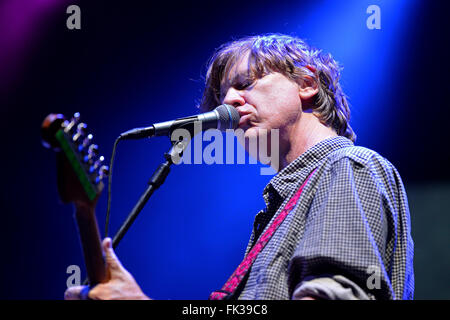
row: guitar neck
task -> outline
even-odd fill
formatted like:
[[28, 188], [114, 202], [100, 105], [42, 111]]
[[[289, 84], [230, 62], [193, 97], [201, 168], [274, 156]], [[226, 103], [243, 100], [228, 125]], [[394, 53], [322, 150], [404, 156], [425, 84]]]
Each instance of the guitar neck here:
[[62, 114], [50, 114], [43, 121], [41, 130], [44, 146], [51, 148], [56, 152], [58, 194], [63, 203], [75, 203], [75, 219], [77, 224], [89, 282], [91, 286], [107, 281], [107, 275], [98, 226], [95, 214], [95, 206], [104, 186], [101, 180], [108, 175], [108, 167], [103, 165], [104, 157], [98, 155], [98, 146], [92, 142], [93, 135], [86, 132], [87, 125], [78, 121], [80, 117], [79, 113], [75, 113], [73, 118], [68, 122]]
[[85, 207], [79, 205], [75, 205], [75, 217], [77, 224], [81, 243], [86, 267], [89, 283], [92, 286], [99, 283], [105, 282], [107, 277], [104, 258], [101, 244], [101, 240], [97, 222], [93, 208]]

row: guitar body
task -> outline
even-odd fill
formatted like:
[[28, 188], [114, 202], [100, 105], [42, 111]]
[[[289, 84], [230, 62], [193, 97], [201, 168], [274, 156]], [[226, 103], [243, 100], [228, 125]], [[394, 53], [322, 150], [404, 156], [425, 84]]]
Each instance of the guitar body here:
[[64, 116], [57, 114], [51, 114], [45, 118], [42, 127], [43, 145], [56, 151], [57, 173], [57, 182], [60, 199], [64, 203], [74, 203], [75, 217], [90, 286], [107, 281], [107, 276], [101, 244], [101, 239], [95, 214], [95, 207], [103, 188], [102, 180], [108, 173], [108, 168], [103, 165], [103, 157], [98, 157], [98, 147], [92, 143], [92, 135], [86, 135], [86, 125], [79, 122], [79, 114], [75, 114], [70, 122], [65, 120]]

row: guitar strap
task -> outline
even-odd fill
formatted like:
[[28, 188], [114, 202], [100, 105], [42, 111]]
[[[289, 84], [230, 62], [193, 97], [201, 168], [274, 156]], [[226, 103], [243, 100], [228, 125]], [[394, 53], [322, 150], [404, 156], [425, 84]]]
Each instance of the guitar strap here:
[[242, 281], [256, 259], [258, 255], [269, 241], [278, 228], [295, 206], [299, 199], [306, 184], [316, 169], [314, 169], [309, 175], [294, 195], [288, 202], [280, 214], [275, 219], [266, 231], [261, 236], [248, 254], [220, 290], [215, 291], [210, 294], [209, 300], [225, 300], [230, 298], [234, 293], [239, 285]]

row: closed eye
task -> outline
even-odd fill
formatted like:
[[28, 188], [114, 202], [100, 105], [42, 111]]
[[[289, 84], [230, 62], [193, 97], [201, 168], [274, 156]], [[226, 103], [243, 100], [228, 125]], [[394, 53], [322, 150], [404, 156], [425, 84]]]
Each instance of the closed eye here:
[[254, 82], [254, 80], [248, 79], [249, 80], [240, 81], [233, 84], [233, 87], [238, 90], [243, 90], [251, 86]]
[[247, 75], [243, 76], [244, 75], [236, 75], [233, 80], [229, 82], [229, 86], [225, 84], [221, 84], [220, 97], [220, 101], [224, 101], [223, 100], [228, 90], [228, 88], [232, 87], [237, 90], [244, 90], [249, 88], [253, 85], [255, 84], [256, 79], [253, 79]]

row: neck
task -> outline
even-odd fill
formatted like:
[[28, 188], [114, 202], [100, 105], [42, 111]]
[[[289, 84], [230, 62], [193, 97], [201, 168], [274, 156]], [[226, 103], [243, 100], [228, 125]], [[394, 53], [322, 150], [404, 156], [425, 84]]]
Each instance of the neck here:
[[300, 119], [291, 127], [287, 131], [280, 139], [284, 140], [282, 144], [286, 146], [282, 151], [280, 147], [280, 171], [293, 161], [310, 148], [320, 142], [326, 139], [337, 136], [337, 132], [321, 123], [318, 118], [311, 113], [302, 113]]

